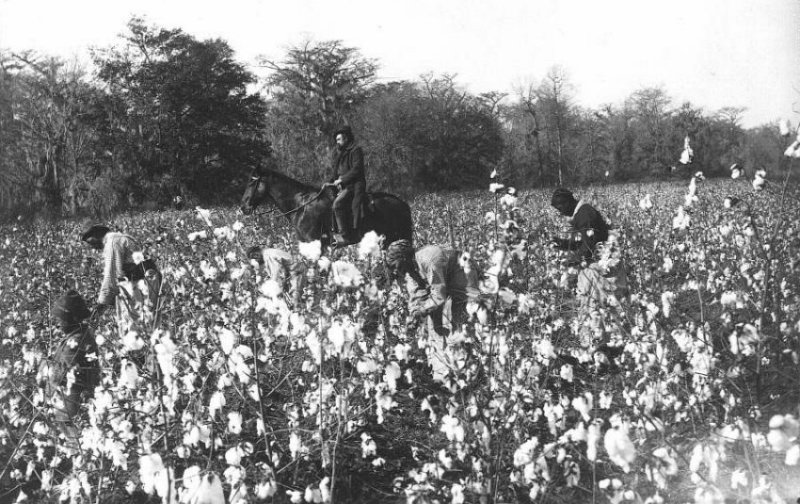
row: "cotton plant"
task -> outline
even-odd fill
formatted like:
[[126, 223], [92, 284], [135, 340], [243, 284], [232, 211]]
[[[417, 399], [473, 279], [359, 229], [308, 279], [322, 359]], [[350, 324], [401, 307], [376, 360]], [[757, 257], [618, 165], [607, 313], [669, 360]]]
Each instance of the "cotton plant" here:
[[[626, 325], [615, 325], [616, 311], [604, 308], [579, 321], [567, 307], [568, 294], [553, 287], [559, 273], [535, 240], [522, 259], [513, 253], [516, 308], [501, 311], [453, 336], [452, 356], [465, 363], [438, 388], [427, 388], [426, 364], [414, 332], [405, 332], [405, 299], [392, 291], [379, 303], [368, 296], [368, 282], [341, 288], [327, 275], [311, 275], [302, 308], [260, 303], [282, 297], [243, 261], [236, 241], [214, 237], [187, 241], [191, 227], [179, 225], [167, 243], [156, 251], [174, 291], [163, 327], [138, 324], [121, 334], [109, 323], [96, 325], [103, 378], [92, 399], [80, 406], [80, 452], [58, 439], [57, 426], [45, 420], [46, 394], [33, 384], [27, 397], [16, 391], [32, 381], [47, 353], [48, 332], [31, 323], [24, 304], [7, 296], [0, 322], [0, 339], [11, 360], [0, 359], [0, 411], [8, 422], [0, 426], [2, 443], [20, 440], [17, 458], [4, 477], [18, 485], [29, 473], [42, 475], [42, 491], [25, 492], [29, 502], [57, 498], [104, 501], [113, 487], [136, 498], [143, 491], [138, 457], [158, 454], [166, 471], [148, 470], [144, 475], [154, 501], [164, 480], [174, 481], [175, 499], [205, 483], [203, 495], [219, 503], [271, 498], [304, 502], [325, 499], [325, 488], [341, 500], [348, 476], [363, 470], [396, 478], [398, 495], [447, 501], [514, 500], [519, 494], [538, 499], [579, 485], [599, 500], [662, 502], [684, 483], [687, 499], [729, 496], [766, 499], [777, 487], [742, 463], [741, 452], [791, 465], [800, 453], [789, 411], [756, 414], [758, 402], [737, 392], [740, 385], [753, 382], [751, 368], [773, 369], [777, 362], [790, 373], [797, 317], [788, 311], [775, 323], [760, 323], [760, 288], [766, 280], [762, 252], [787, 272], [770, 290], [789, 304], [797, 292], [796, 270], [780, 245], [798, 234], [792, 223], [771, 249], [759, 249], [760, 235], [774, 223], [766, 210], [774, 203], [745, 185], [732, 195], [729, 181], [697, 181], [690, 225], [677, 238], [669, 233], [676, 208], [659, 188], [643, 187], [659, 204], [640, 212], [630, 194], [609, 189], [607, 204], [617, 216], [633, 208], [638, 219], [626, 222], [625, 252], [632, 283]], [[22, 255], [2, 267], [5, 293], [34, 291], [26, 279], [43, 279], [44, 268]], [[392, 455], [398, 441], [374, 434], [378, 420], [389, 431], [412, 422], [426, 443], [411, 442], [410, 456], [400, 462]], [[498, 240], [469, 228], [471, 258], [463, 266], [490, 269]], [[604, 341], [620, 346], [617, 356], [572, 344], [578, 326], [590, 325]], [[682, 425], [696, 425], [697, 439], [670, 447]], [[66, 474], [51, 469], [51, 451], [75, 467]], [[340, 256], [368, 279], [366, 265], [353, 252]], [[378, 328], [367, 333], [366, 307], [379, 307]], [[484, 190], [479, 202], [466, 210], [480, 215], [495, 197]], [[441, 205], [421, 198], [416, 212], [435, 216]], [[53, 256], [70, 257], [67, 245], [52, 239]], [[443, 243], [448, 235], [435, 227], [426, 238]], [[230, 221], [221, 208], [211, 216], [217, 226]], [[687, 303], [702, 298], [704, 319]], [[594, 473], [578, 460], [584, 456], [604, 473]], [[238, 239], [255, 239], [250, 229], [236, 230]], [[681, 204], [686, 186], [670, 194]], [[786, 202], [787, 217], [795, 216], [793, 203]], [[322, 253], [304, 260], [317, 266]], [[708, 483], [715, 463], [717, 479]]]

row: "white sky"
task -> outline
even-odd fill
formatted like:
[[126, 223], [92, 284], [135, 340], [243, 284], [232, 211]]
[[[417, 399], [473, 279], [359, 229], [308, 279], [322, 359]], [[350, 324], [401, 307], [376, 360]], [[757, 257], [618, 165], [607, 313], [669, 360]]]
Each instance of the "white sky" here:
[[34, 49], [43, 54], [87, 58], [90, 45], [104, 47], [118, 42], [117, 35], [124, 32], [131, 15], [144, 16], [149, 23], [165, 28], [179, 28], [200, 39], [219, 37], [229, 42], [241, 62], [252, 64], [260, 54], [279, 59], [287, 46], [311, 38], [317, 40], [340, 39], [381, 63], [379, 75], [383, 80], [414, 79], [426, 72], [458, 74], [457, 81], [475, 93], [492, 90], [513, 92], [515, 85], [541, 79], [555, 63], [565, 68], [576, 89], [576, 102], [589, 106], [619, 102], [643, 86], [663, 86], [677, 105], [686, 99], [709, 112], [725, 106], [747, 107], [743, 122], [747, 127], [786, 117], [800, 119], [800, 0], [505, 0], [397, 0], [390, 2], [375, 0], [226, 0], [0, 0], [0, 50]]

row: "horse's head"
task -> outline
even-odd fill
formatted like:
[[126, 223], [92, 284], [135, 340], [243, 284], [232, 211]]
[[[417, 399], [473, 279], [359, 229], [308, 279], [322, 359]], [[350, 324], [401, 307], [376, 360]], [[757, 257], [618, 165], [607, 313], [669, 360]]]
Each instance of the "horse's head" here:
[[241, 210], [245, 215], [252, 213], [256, 207], [264, 201], [267, 187], [265, 179], [258, 169], [254, 169], [246, 186], [241, 202]]

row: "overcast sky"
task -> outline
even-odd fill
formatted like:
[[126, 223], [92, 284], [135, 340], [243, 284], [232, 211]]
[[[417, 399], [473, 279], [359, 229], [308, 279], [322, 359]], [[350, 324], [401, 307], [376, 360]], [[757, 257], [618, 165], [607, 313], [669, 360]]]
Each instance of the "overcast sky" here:
[[9, 50], [35, 49], [43, 54], [87, 58], [89, 46], [105, 47], [115, 43], [132, 15], [144, 16], [149, 23], [166, 28], [179, 28], [200, 39], [219, 37], [229, 42], [243, 63], [254, 64], [258, 55], [280, 58], [287, 46], [311, 38], [317, 40], [340, 39], [381, 63], [379, 74], [382, 80], [414, 79], [426, 72], [458, 74], [457, 81], [475, 93], [493, 90], [513, 93], [516, 86], [541, 79], [552, 65], [562, 65], [576, 88], [576, 102], [588, 106], [619, 102], [642, 86], [662, 86], [677, 103], [687, 100], [709, 112], [725, 106], [748, 107], [743, 124], [751, 126], [782, 118], [800, 119], [800, 0], [537, 0], [399, 0], [388, 2], [373, 0], [339, 1], [301, 0], [262, 1], [250, 0], [46, 0], [0, 0], [0, 49]]

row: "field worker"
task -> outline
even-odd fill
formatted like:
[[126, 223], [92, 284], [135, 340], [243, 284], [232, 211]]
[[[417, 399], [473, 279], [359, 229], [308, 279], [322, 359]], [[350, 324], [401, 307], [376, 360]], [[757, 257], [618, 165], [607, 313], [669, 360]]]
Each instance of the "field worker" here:
[[276, 248], [253, 246], [247, 250], [247, 257], [255, 261], [264, 268], [264, 277], [268, 280], [274, 280], [281, 288], [283, 292], [288, 294], [295, 306], [299, 306], [305, 285], [306, 273], [305, 263], [300, 259], [295, 259], [289, 252]]
[[75, 290], [70, 290], [55, 302], [52, 309], [52, 316], [57, 320], [64, 337], [55, 348], [51, 359], [43, 362], [40, 371], [40, 379], [46, 378], [46, 396], [55, 409], [55, 420], [59, 422], [68, 422], [78, 413], [81, 404], [85, 399], [93, 397], [94, 389], [100, 381], [100, 371], [97, 359], [98, 349], [93, 333], [86, 323], [91, 314], [83, 298]]
[[362, 204], [366, 190], [366, 182], [363, 149], [356, 144], [352, 130], [350, 126], [345, 126], [335, 131], [334, 136], [336, 146], [333, 158], [333, 184], [339, 188], [339, 192], [333, 203], [333, 209], [339, 233], [335, 236], [337, 245], [345, 245], [353, 243], [362, 218], [363, 209]]
[[[440, 335], [446, 335], [461, 328], [467, 320], [467, 301], [477, 301], [480, 294], [477, 269], [472, 262], [458, 251], [434, 245], [424, 246], [415, 252], [410, 242], [404, 239], [393, 242], [386, 251], [386, 263], [392, 279], [401, 282], [405, 281], [410, 298], [409, 309], [413, 317], [418, 318], [428, 317], [434, 331]], [[469, 264], [462, 264], [465, 260]]]
[[559, 249], [573, 251], [573, 255], [565, 263], [570, 266], [588, 265], [577, 274], [576, 295], [583, 313], [588, 316], [590, 311], [600, 306], [618, 303], [626, 294], [627, 279], [624, 268], [620, 263], [620, 251], [615, 239], [609, 239], [609, 228], [603, 217], [594, 207], [582, 201], [576, 201], [572, 193], [568, 189], [558, 188], [553, 195], [550, 203], [564, 216], [571, 217], [571, 227], [575, 236], [569, 239], [555, 239], [551, 242]]
[[[102, 252], [104, 262], [102, 283], [99, 292], [95, 311], [100, 312], [111, 306], [116, 306], [118, 319], [125, 326], [138, 318], [136, 312], [137, 305], [143, 304], [145, 294], [151, 304], [151, 308], [157, 308], [161, 289], [161, 275], [152, 259], [144, 259], [139, 244], [129, 235], [111, 231], [108, 227], [101, 225], [92, 225], [80, 238], [93, 249]], [[117, 302], [120, 292], [119, 278], [130, 280], [131, 290], [122, 302]]]
[[578, 265], [585, 261], [591, 264], [596, 258], [597, 246], [608, 239], [609, 228], [602, 216], [595, 208], [583, 201], [576, 200], [572, 192], [563, 188], [559, 188], [554, 191], [550, 204], [562, 215], [570, 218], [571, 228], [574, 235], [568, 239], [556, 238], [551, 241], [557, 248], [574, 252], [572, 256], [568, 261], [568, 265]]
[[457, 371], [463, 366], [465, 354], [457, 348], [448, 350], [448, 337], [461, 329], [468, 319], [467, 302], [477, 301], [479, 296], [478, 277], [477, 269], [468, 256], [464, 256], [458, 251], [432, 245], [424, 246], [415, 252], [410, 242], [404, 239], [393, 242], [386, 250], [385, 257], [390, 279], [404, 284], [409, 294], [409, 311], [415, 320], [427, 319], [427, 337], [424, 341], [428, 359], [435, 380], [444, 382], [450, 371]]

